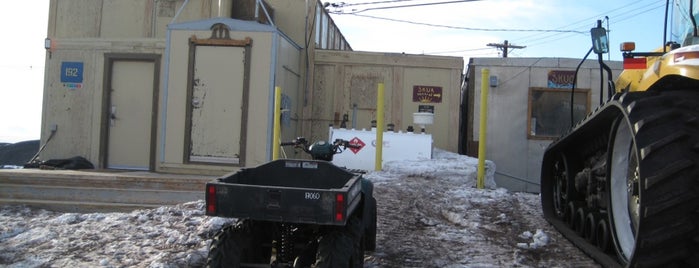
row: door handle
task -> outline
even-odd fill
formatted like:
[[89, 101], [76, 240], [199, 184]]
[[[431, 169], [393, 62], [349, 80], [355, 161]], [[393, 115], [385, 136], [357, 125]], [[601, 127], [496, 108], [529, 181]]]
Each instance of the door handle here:
[[110, 122], [110, 126], [112, 126], [112, 128], [115, 124], [116, 118], [117, 120], [116, 113], [116, 106], [112, 105], [114, 106], [111, 106], [109, 118]]
[[201, 108], [202, 104], [202, 100], [200, 98], [196, 97], [192, 98], [192, 107], [196, 109], [199, 108]]

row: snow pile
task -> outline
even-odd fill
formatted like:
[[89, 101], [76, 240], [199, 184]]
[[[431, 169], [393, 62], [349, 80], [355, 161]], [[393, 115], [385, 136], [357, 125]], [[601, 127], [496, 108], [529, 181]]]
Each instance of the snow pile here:
[[547, 245], [549, 241], [549, 237], [540, 229], [536, 229], [535, 235], [528, 231], [523, 232], [519, 237], [526, 240], [530, 240], [533, 242], [526, 243], [528, 242], [517, 243], [517, 247], [524, 249], [536, 249]]
[[[375, 183], [375, 196], [379, 205], [379, 223], [377, 251], [367, 258], [372, 264], [381, 267], [558, 267], [562, 266], [577, 267], [593, 267], [598, 266], [558, 234], [543, 218], [540, 208], [540, 197], [534, 194], [512, 193], [496, 186], [494, 181], [495, 163], [486, 160], [485, 181], [486, 189], [476, 189], [477, 159], [436, 149], [432, 160], [386, 162], [382, 171], [367, 173], [366, 177]], [[525, 238], [519, 237], [523, 234], [532, 234]], [[533, 235], [530, 230], [537, 230]]]
[[[554, 230], [541, 216], [539, 195], [509, 192], [496, 186], [493, 179], [495, 164], [486, 161], [486, 189], [475, 189], [477, 159], [435, 149], [434, 160], [387, 162], [383, 171], [369, 172], [365, 176], [375, 183], [374, 191], [378, 212], [377, 250], [365, 254], [365, 267], [593, 267], [598, 266]], [[0, 267], [202, 267], [205, 263], [211, 238], [224, 225], [236, 220], [204, 216], [204, 202], [200, 200], [175, 206], [138, 210], [128, 213], [60, 213], [18, 206], [0, 206]]]
[[[369, 173], [368, 176], [372, 181], [376, 182], [399, 178], [407, 176], [434, 178], [447, 181], [460, 183], [465, 187], [476, 187], [477, 175], [478, 159], [462, 155], [435, 148], [433, 151], [433, 159], [395, 161], [391, 161], [384, 163], [382, 171]], [[496, 185], [494, 178], [496, 167], [494, 162], [487, 160], [485, 162], [485, 187], [489, 189], [495, 189]]]
[[141, 267], [176, 267], [201, 266], [205, 263], [210, 238], [223, 225], [232, 220], [213, 217], [205, 217], [203, 212], [204, 202], [198, 201], [170, 207], [162, 207], [150, 210], [137, 210], [130, 213], [91, 213], [87, 214], [71, 213], [61, 213], [32, 209], [21, 206], [5, 206], [0, 212], [0, 246], [0, 266], [5, 265], [9, 267], [91, 267], [95, 266], [110, 267], [136, 266]]

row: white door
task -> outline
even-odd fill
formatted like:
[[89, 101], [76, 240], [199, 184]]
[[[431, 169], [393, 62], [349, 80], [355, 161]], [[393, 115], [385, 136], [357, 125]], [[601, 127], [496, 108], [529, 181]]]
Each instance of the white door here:
[[113, 62], [111, 73], [111, 80], [108, 127], [107, 168], [119, 169], [150, 170], [151, 153], [154, 83], [155, 63], [146, 61], [135, 61], [117, 60]]
[[195, 57], [192, 92], [190, 100], [191, 104], [189, 161], [195, 162], [240, 164], [244, 80], [245, 68], [245, 48], [228, 46], [197, 46], [195, 50]]

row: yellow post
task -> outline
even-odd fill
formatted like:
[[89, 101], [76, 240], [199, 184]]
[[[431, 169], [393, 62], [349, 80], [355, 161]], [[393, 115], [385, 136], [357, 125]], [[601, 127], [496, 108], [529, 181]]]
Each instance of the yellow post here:
[[480, 114], [479, 135], [478, 159], [477, 180], [477, 189], [484, 189], [485, 164], [486, 150], [486, 141], [487, 119], [487, 103], [489, 84], [489, 69], [482, 69], [481, 86]]
[[382, 170], [382, 153], [383, 141], [384, 119], [384, 86], [383, 82], [378, 84], [377, 97], [376, 134], [376, 147], [375, 166], [375, 170], [378, 171]]
[[275, 87], [274, 104], [273, 135], [273, 139], [272, 143], [273, 145], [272, 160], [276, 160], [279, 159], [280, 152], [281, 136], [280, 138], [281, 132], [281, 88], [278, 86]]

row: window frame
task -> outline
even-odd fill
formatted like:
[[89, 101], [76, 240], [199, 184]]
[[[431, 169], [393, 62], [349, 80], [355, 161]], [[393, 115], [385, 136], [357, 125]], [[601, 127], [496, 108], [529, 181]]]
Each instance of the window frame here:
[[[565, 88], [530, 87], [528, 91], [527, 112], [527, 124], [526, 131], [528, 140], [554, 140], [564, 133], [559, 133], [556, 135], [537, 135], [536, 133], [532, 133], [532, 114], [534, 111], [532, 102], [534, 93], [538, 92], [558, 94], [564, 94], [569, 99], [570, 97], [571, 89]], [[590, 113], [591, 107], [591, 90], [588, 88], [575, 88], [575, 95], [584, 94], [585, 113], [581, 117], [575, 118], [575, 122], [582, 120], [586, 115]], [[566, 113], [566, 117], [570, 118], [570, 113]], [[578, 97], [573, 101], [578, 104]]]

